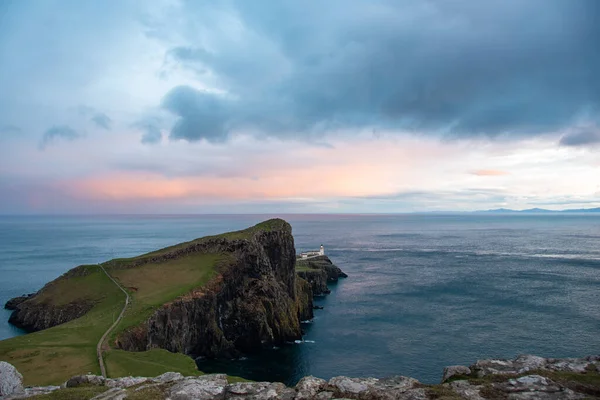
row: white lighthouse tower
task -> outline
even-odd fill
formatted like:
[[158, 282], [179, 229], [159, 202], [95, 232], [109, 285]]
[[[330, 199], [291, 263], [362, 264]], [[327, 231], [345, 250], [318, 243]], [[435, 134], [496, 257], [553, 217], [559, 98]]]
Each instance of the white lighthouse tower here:
[[320, 246], [319, 255], [321, 255], [321, 256], [325, 255], [325, 253], [324, 246], [322, 245]]

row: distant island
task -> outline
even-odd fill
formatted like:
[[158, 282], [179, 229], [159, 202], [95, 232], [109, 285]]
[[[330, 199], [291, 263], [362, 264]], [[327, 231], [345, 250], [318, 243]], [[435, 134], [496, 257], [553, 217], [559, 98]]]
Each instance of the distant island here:
[[577, 209], [549, 210], [550, 209], [537, 208], [533, 208], [521, 210], [508, 209], [504, 208], [485, 210], [475, 211], [475, 213], [600, 213], [600, 207], [595, 207], [597, 208]]

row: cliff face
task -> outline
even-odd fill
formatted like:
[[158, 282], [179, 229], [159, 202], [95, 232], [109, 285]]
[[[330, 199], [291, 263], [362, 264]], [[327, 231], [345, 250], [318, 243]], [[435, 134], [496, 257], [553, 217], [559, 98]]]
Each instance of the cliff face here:
[[126, 350], [139, 351], [151, 348], [162, 348], [172, 351], [198, 356], [217, 357], [221, 356], [230, 357], [301, 338], [300, 319], [312, 319], [312, 295], [309, 285], [295, 277], [295, 249], [290, 225], [279, 219], [276, 228], [268, 230], [257, 230], [245, 239], [210, 238], [199, 245], [182, 250], [189, 252], [199, 251], [231, 254], [231, 262], [221, 266], [218, 277], [196, 292], [167, 304], [160, 308], [142, 325], [124, 332], [117, 339], [117, 346]]
[[297, 260], [297, 274], [302, 278], [310, 283], [314, 295], [320, 295], [329, 294], [330, 292], [327, 285], [328, 282], [337, 282], [339, 278], [345, 278], [347, 276], [340, 268], [333, 264], [327, 256], [319, 256], [308, 259]]

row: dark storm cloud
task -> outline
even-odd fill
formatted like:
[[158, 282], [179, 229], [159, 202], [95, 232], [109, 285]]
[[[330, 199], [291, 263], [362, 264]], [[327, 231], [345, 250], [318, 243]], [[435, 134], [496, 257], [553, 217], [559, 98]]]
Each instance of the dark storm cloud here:
[[44, 134], [40, 143], [40, 149], [45, 149], [49, 145], [53, 143], [58, 139], [62, 139], [70, 141], [76, 140], [84, 135], [79, 133], [70, 127], [64, 125], [62, 126], [54, 126], [48, 129]]
[[228, 126], [235, 117], [235, 113], [232, 113], [227, 102], [212, 94], [196, 90], [186, 86], [180, 86], [171, 90], [162, 100], [162, 107], [179, 117], [179, 118], [171, 130], [170, 139], [182, 139], [190, 141], [197, 141], [203, 139], [212, 142], [221, 142], [226, 140], [228, 136]]
[[[166, 57], [204, 78], [209, 77], [235, 100], [185, 87], [175, 88], [163, 98], [163, 107], [180, 117], [171, 133], [172, 139], [223, 141], [233, 130], [246, 129], [277, 135], [317, 132], [333, 129], [373, 127], [405, 129], [460, 137], [480, 135], [528, 136], [554, 131], [570, 126], [581, 119], [599, 122], [600, 98], [600, 2], [593, 0], [494, 0], [483, 2], [466, 0], [394, 1], [331, 1], [318, 3], [237, 1], [232, 8], [219, 11], [232, 18], [220, 25], [211, 12], [194, 3], [188, 3], [190, 18], [198, 18], [214, 29], [192, 39], [189, 43], [209, 43], [205, 46], [190, 45], [172, 48]], [[240, 20], [243, 31], [235, 31], [234, 41], [227, 34], [227, 25], [236, 27], [235, 18]]]
[[95, 123], [98, 127], [108, 130], [111, 130], [112, 121], [106, 114], [102, 113], [96, 113], [91, 119], [91, 121]]
[[560, 139], [560, 144], [564, 146], [574, 146], [572, 147], [600, 144], [600, 130], [596, 129], [597, 130], [590, 129], [579, 130], [565, 135]]

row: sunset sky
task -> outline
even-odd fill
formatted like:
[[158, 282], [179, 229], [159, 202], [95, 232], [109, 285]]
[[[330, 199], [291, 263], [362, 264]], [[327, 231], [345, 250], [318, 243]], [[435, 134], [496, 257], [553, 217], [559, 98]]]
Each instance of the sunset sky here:
[[107, 0], [99, 1], [8, 0], [0, 2], [0, 214], [79, 213], [256, 213], [464, 211], [494, 208], [585, 208], [600, 207], [600, 0], [394, 0], [260, 1]]

